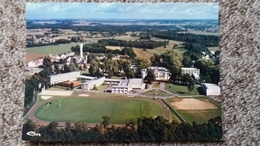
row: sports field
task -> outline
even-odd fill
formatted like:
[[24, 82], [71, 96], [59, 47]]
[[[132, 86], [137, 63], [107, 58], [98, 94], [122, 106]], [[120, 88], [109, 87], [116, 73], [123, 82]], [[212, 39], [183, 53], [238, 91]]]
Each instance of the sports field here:
[[197, 123], [204, 123], [208, 121], [210, 119], [219, 116], [221, 116], [221, 110], [220, 103], [219, 103], [208, 97], [195, 97], [193, 98], [171, 98], [167, 99], [167, 103], [168, 101], [172, 106], [187, 122], [191, 123], [194, 121]]
[[129, 98], [116, 99], [102, 98], [83, 98], [77, 97], [63, 98], [59, 98], [57, 97], [52, 100], [50, 105], [44, 104], [37, 109], [34, 115], [39, 119], [46, 121], [67, 122], [83, 121], [89, 123], [100, 123], [102, 120], [102, 116], [106, 115], [111, 116], [110, 123], [117, 124], [124, 124], [127, 120], [132, 119], [136, 119], [143, 116], [164, 116], [164, 111], [161, 106], [159, 102], [152, 100], [145, 100], [137, 98], [133, 99]]

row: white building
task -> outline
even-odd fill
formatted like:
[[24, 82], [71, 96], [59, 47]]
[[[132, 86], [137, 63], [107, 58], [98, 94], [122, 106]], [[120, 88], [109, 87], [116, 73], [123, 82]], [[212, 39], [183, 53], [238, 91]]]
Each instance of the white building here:
[[135, 78], [135, 79], [124, 80], [120, 81], [118, 85], [116, 85], [112, 86], [111, 92], [114, 93], [128, 93], [130, 91], [136, 90], [140, 90], [145, 89], [145, 84], [144, 84], [142, 79]]
[[203, 83], [201, 86], [204, 91], [206, 95], [210, 95], [219, 96], [220, 94], [220, 87], [218, 85], [209, 83]]
[[200, 75], [200, 69], [196, 68], [181, 68], [182, 74], [186, 74], [193, 75], [194, 73], [198, 75]]
[[75, 71], [75, 72], [64, 73], [55, 75], [52, 75], [48, 77], [49, 83], [51, 85], [64, 82], [67, 81], [71, 81], [78, 80], [76, 79], [80, 76], [80, 72], [79, 71]]
[[183, 74], [190, 74], [188, 75], [192, 76], [197, 80], [198, 80], [200, 79], [199, 75], [200, 77], [200, 69], [196, 68], [181, 68], [182, 75]]
[[86, 82], [81, 84], [81, 89], [84, 90], [91, 90], [96, 86], [97, 87], [103, 84], [105, 80], [105, 77], [101, 77], [101, 78], [93, 80], [90, 80]]
[[[169, 80], [171, 75], [171, 74], [168, 69], [167, 69], [163, 67], [151, 66], [152, 67], [147, 68], [152, 70], [154, 71], [155, 79], [158, 80]], [[143, 80], [146, 76], [147, 74], [147, 69], [142, 69], [141, 72], [141, 76]]]

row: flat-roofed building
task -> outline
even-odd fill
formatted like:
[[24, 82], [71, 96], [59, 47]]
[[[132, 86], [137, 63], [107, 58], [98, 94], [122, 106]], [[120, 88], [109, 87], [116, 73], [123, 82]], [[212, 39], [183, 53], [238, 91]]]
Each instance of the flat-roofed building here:
[[103, 77], [96, 79], [87, 81], [87, 82], [81, 84], [81, 89], [84, 90], [91, 90], [96, 86], [97, 87], [103, 84], [105, 80], [105, 77]]
[[114, 93], [128, 93], [129, 91], [136, 90], [140, 90], [145, 89], [145, 84], [144, 84], [142, 79], [140, 78], [141, 79], [137, 78], [136, 78], [134, 79], [124, 80], [122, 81], [117, 85], [112, 86], [111, 88], [111, 92]]
[[182, 74], [188, 74], [192, 76], [193, 74], [197, 74], [199, 77], [200, 73], [200, 69], [196, 68], [181, 68]]
[[80, 76], [80, 72], [78, 71], [74, 71], [76, 72], [72, 72], [59, 74], [49, 76], [48, 79], [50, 85], [61, 83], [67, 81], [73, 81], [78, 80], [76, 79]]
[[220, 92], [220, 87], [218, 85], [210, 83], [203, 83], [201, 86], [205, 93], [205, 95], [208, 95], [219, 96], [221, 91]]
[[[169, 80], [171, 75], [171, 74], [168, 69], [164, 68], [165, 67], [152, 66], [147, 68], [150, 69], [154, 71], [155, 79], [158, 80]], [[142, 69], [141, 72], [141, 76], [143, 80], [146, 76], [147, 74], [147, 69]]]

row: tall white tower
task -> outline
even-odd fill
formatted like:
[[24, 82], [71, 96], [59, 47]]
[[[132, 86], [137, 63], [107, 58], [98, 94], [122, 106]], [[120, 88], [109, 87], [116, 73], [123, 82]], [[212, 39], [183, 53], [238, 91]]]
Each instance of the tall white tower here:
[[83, 44], [80, 44], [80, 57], [83, 58]]

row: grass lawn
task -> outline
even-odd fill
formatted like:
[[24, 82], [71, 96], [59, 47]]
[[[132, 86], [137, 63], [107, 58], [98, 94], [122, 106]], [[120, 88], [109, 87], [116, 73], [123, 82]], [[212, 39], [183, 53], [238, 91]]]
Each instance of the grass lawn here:
[[74, 46], [78, 45], [78, 43], [70, 43], [68, 44], [51, 45], [47, 46], [34, 47], [26, 48], [26, 53], [41, 54], [59, 54], [64, 53], [70, 51], [71, 51], [71, 47]]
[[170, 91], [170, 92], [175, 93], [181, 95], [200, 95], [197, 89], [196, 90], [196, 85], [193, 91], [191, 92], [188, 91], [188, 87], [186, 86], [178, 85], [167, 83], [165, 86], [165, 90]]
[[89, 74], [89, 71], [87, 70], [80, 70], [80, 74]]
[[160, 83], [159, 83], [155, 81], [155, 82], [152, 83], [154, 88], [159, 88], [160, 87]]
[[[180, 115], [181, 116], [187, 121], [185, 122], [192, 123], [194, 120], [197, 123], [206, 123], [209, 119], [214, 118], [218, 116], [221, 116], [221, 105], [220, 103], [213, 100], [208, 97], [195, 97], [195, 99], [198, 99], [202, 101], [206, 101], [210, 103], [215, 105], [217, 108], [218, 109], [213, 109], [195, 110], [180, 110], [175, 108], [175, 109]], [[181, 97], [178, 99], [174, 98], [170, 98], [166, 99], [167, 101], [167, 102], [171, 103], [172, 101], [182, 99]]]
[[100, 91], [105, 91], [103, 90], [107, 89], [108, 85], [101, 85], [97, 87], [97, 90]]
[[185, 53], [187, 51], [183, 48], [177, 48], [172, 50], [179, 52], [181, 54]]
[[122, 79], [124, 77], [120, 76], [113, 76], [110, 78], [115, 79]]
[[168, 94], [168, 93], [158, 89], [152, 89], [154, 90], [150, 90], [146, 92], [142, 93], [143, 95], [152, 96], [170, 96], [170, 94]]
[[169, 122], [176, 121], [179, 123], [181, 122], [176, 116], [176, 115], [171, 112], [170, 113], [170, 117]]
[[209, 52], [210, 51], [215, 51], [213, 52], [218, 51], [219, 51], [219, 47], [208, 47]]
[[51, 103], [50, 107], [44, 104], [36, 110], [35, 116], [40, 119], [48, 121], [62, 121], [67, 122], [80, 121], [90, 123], [100, 123], [102, 120], [102, 116], [106, 115], [111, 116], [110, 123], [117, 124], [124, 124], [127, 120], [145, 116], [163, 116], [163, 109], [157, 104], [153, 102], [147, 100], [135, 99], [120, 99], [98, 98], [80, 98], [75, 97], [71, 98], [60, 98], [54, 99]]

